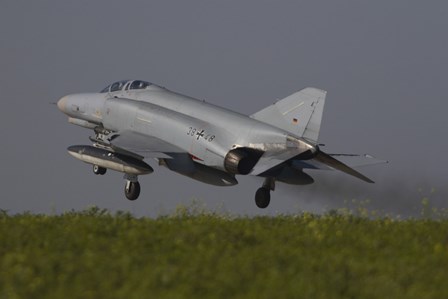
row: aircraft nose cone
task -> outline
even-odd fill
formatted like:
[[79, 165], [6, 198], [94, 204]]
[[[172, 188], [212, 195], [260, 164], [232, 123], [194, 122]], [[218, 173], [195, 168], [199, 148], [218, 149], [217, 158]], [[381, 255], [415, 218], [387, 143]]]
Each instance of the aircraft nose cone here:
[[65, 112], [66, 110], [66, 108], [67, 96], [62, 97], [57, 103], [57, 106], [60, 111]]

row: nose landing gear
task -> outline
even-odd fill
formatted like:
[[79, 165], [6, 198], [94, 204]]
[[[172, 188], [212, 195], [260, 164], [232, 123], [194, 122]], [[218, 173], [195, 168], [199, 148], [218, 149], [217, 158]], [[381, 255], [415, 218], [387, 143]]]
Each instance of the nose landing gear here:
[[104, 175], [107, 171], [107, 169], [99, 166], [97, 165], [93, 165], [93, 170], [94, 174], [99, 175]]
[[264, 209], [264, 208], [268, 207], [268, 206], [270, 202], [270, 190], [274, 191], [275, 189], [275, 179], [270, 177], [269, 177], [265, 179], [265, 180], [262, 187], [258, 189], [255, 195], [255, 202], [258, 208]]

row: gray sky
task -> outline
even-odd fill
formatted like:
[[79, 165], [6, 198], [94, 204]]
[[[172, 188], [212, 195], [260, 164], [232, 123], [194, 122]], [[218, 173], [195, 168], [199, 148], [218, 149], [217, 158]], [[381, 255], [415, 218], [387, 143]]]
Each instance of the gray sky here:
[[[371, 198], [370, 208], [401, 214], [417, 213], [422, 197], [435, 190], [431, 197], [433, 206], [447, 208], [448, 148], [447, 128], [448, 6], [446, 1], [211, 1], [31, 1], [3, 0], [0, 5], [0, 84], [1, 98], [0, 121], [2, 170], [0, 174], [1, 199], [0, 208], [12, 211], [57, 212], [95, 205], [113, 210], [120, 209], [142, 215], [153, 215], [170, 211], [179, 203], [188, 204], [192, 199], [235, 213], [257, 215], [269, 215], [301, 210], [317, 211], [345, 206], [344, 200]], [[257, 210], [252, 196], [263, 180], [239, 176], [240, 186], [227, 188], [209, 186], [175, 174], [149, 161], [156, 171], [151, 175], [141, 177], [142, 193], [136, 203], [125, 200], [123, 193], [124, 181], [121, 174], [110, 172], [104, 178], [93, 175], [90, 166], [75, 160], [67, 154], [66, 147], [75, 144], [89, 144], [89, 131], [67, 123], [66, 117], [50, 103], [69, 93], [99, 91], [114, 80], [136, 78], [160, 84], [172, 90], [248, 114], [252, 113], [306, 86], [320, 87], [328, 92], [320, 138], [326, 152], [367, 153], [389, 160], [391, 164], [359, 169], [378, 183], [372, 186], [338, 172], [312, 172], [318, 182], [312, 186], [294, 187], [278, 184], [268, 210]]]

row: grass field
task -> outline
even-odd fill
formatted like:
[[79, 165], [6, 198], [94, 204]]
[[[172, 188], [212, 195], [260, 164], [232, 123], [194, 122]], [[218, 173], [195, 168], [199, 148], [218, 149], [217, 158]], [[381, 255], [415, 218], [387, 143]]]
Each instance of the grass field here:
[[295, 216], [259, 217], [252, 218], [223, 216], [211, 213], [191, 213], [187, 208], [173, 215], [155, 219], [134, 217], [126, 213], [111, 214], [95, 207], [85, 211], [52, 216], [44, 215], [22, 214], [10, 216], [4, 213], [0, 216], [0, 298], [242, 298], [448, 298], [448, 220], [396, 220], [388, 218], [374, 219], [337, 214], [318, 216], [305, 213]]

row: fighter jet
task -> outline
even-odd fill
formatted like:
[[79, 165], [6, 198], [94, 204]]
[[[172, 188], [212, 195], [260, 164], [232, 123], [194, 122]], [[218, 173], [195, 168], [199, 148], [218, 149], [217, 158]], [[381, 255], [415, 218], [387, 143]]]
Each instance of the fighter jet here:
[[[373, 181], [337, 159], [335, 155], [327, 154], [320, 149], [318, 139], [326, 95], [326, 91], [309, 87], [295, 93], [254, 114], [249, 116], [171, 91], [161, 86], [141, 80], [126, 80], [113, 83], [97, 93], [83, 93], [64, 96], [57, 103], [58, 108], [68, 116], [69, 123], [93, 130], [89, 145], [77, 145], [68, 147], [68, 153], [74, 157], [93, 166], [93, 172], [98, 175], [104, 175], [108, 169], [124, 173], [125, 185], [124, 192], [127, 199], [136, 200], [140, 193], [139, 175], [153, 173], [153, 168], [144, 161], [150, 158], [156, 159], [158, 164], [178, 173], [208, 184], [219, 186], [232, 186], [238, 184], [237, 175], [250, 175], [265, 178], [262, 185], [255, 193], [255, 203], [260, 208], [266, 208], [270, 202], [270, 192], [275, 190], [276, 182], [297, 185], [311, 184], [315, 180], [304, 170], [311, 169], [339, 170], [369, 183]], [[344, 158], [362, 158], [364, 164], [375, 164], [381, 161], [370, 156], [348, 155], [336, 155]]]

